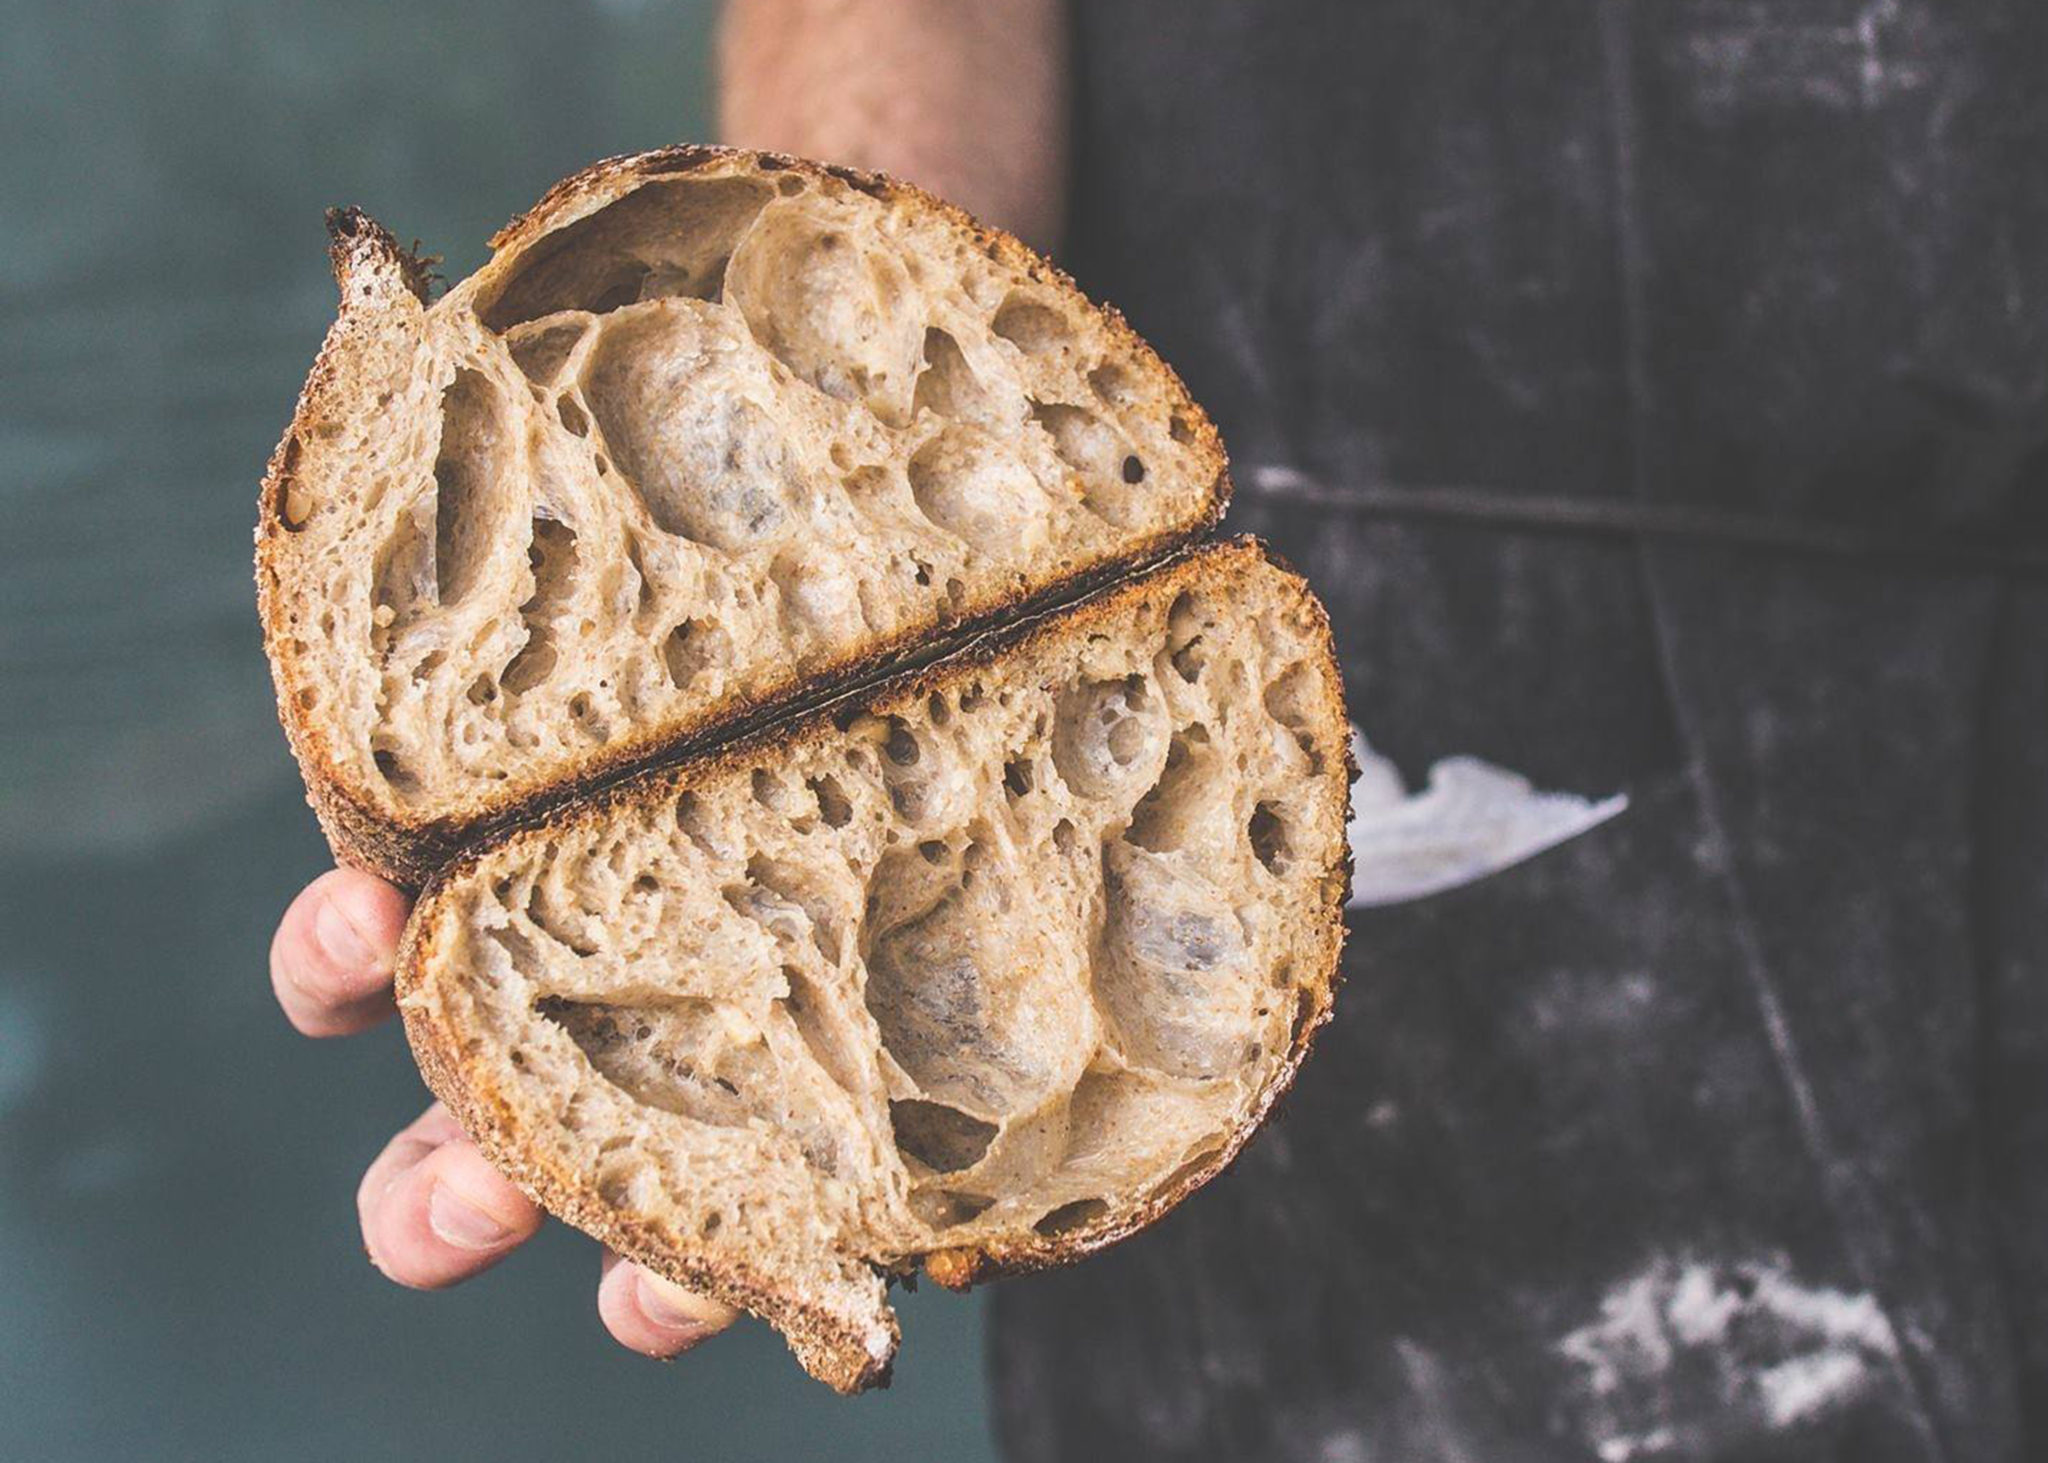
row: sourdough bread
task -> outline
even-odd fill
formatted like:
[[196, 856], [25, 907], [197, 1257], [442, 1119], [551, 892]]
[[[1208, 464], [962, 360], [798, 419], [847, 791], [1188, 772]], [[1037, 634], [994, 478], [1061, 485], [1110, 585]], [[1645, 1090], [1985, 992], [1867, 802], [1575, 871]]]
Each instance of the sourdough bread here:
[[545, 1207], [653, 1270], [765, 1317], [784, 1332], [807, 1370], [845, 1392], [884, 1380], [898, 1339], [883, 1282], [918, 1266], [947, 1286], [1076, 1258], [1147, 1224], [1227, 1164], [1287, 1083], [1331, 1006], [1347, 877], [1348, 730], [1326, 620], [1307, 588], [1247, 540], [1210, 546], [871, 691], [571, 805], [462, 857], [427, 887], [410, 926], [397, 982], [406, 1028], [427, 1080], [496, 1163]]
[[342, 858], [413, 886], [475, 834], [817, 691], [873, 672], [943, 634], [997, 621], [1169, 550], [1212, 524], [1229, 494], [1222, 447], [1208, 421], [1149, 347], [1030, 250], [915, 189], [879, 177], [760, 154], [688, 146], [599, 164], [564, 182], [494, 239], [491, 262], [431, 303], [426, 265], [360, 212], [329, 220], [341, 308], [265, 480], [257, 539], [259, 598], [283, 719], [329, 838]]

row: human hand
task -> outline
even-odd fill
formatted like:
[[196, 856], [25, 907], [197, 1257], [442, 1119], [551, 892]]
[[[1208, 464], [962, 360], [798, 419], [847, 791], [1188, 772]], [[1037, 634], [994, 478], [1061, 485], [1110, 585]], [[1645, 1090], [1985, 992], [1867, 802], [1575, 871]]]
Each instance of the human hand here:
[[[399, 1284], [428, 1290], [450, 1286], [491, 1267], [537, 1233], [543, 1212], [491, 1166], [438, 1101], [392, 1139], [367, 1170], [358, 1189], [357, 1206], [364, 1245], [377, 1268]], [[287, 1017], [302, 1034], [321, 1038], [354, 1034], [394, 1015], [392, 983], [398, 944], [410, 904], [396, 887], [360, 871], [337, 869], [316, 879], [290, 904], [274, 936], [269, 959], [274, 992]], [[737, 1313], [605, 1251], [597, 1293], [598, 1315], [619, 1343], [649, 1356], [671, 1358], [732, 1323]]]

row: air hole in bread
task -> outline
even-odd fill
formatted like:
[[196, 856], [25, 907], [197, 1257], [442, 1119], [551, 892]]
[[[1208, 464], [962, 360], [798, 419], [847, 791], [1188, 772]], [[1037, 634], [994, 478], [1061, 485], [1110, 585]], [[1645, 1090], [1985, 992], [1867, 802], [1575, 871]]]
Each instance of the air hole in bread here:
[[1263, 694], [1263, 704], [1270, 715], [1290, 730], [1301, 730], [1309, 725], [1315, 708], [1316, 678], [1314, 671], [1306, 662], [1297, 661], [1288, 666], [1269, 682]]
[[551, 386], [586, 333], [588, 323], [582, 319], [513, 332], [507, 339], [508, 349], [515, 363], [537, 388]]
[[730, 656], [729, 638], [720, 626], [686, 619], [673, 628], [663, 642], [663, 661], [671, 683], [678, 689], [685, 689], [708, 667], [724, 664]]
[[739, 1128], [763, 1119], [786, 1136], [810, 1166], [829, 1174], [838, 1168], [838, 1143], [809, 1094], [777, 1087], [777, 1065], [763, 1038], [735, 1021], [716, 1001], [676, 997], [650, 1007], [569, 1000], [551, 994], [536, 1001], [535, 1012], [566, 1032], [597, 1073], [641, 1105], [714, 1126]]
[[826, 776], [812, 779], [806, 784], [816, 799], [820, 817], [828, 828], [844, 828], [852, 819], [852, 805], [844, 790], [836, 778]]
[[994, 1199], [988, 1196], [941, 1189], [917, 1189], [911, 1196], [911, 1208], [918, 1218], [935, 1230], [942, 1230], [969, 1223], [993, 1206]]
[[1066, 689], [1059, 697], [1052, 742], [1053, 763], [1064, 782], [1086, 798], [1110, 796], [1136, 782], [1156, 775], [1168, 736], [1165, 708], [1140, 675], [1120, 679], [1083, 681]]
[[277, 470], [277, 506], [280, 519], [286, 530], [295, 532], [303, 527], [312, 514], [313, 506], [311, 496], [298, 482], [297, 473], [303, 449], [303, 439], [294, 431], [285, 440]]
[[751, 789], [754, 800], [765, 807], [780, 811], [782, 806], [783, 788], [780, 780], [765, 768], [755, 768], [751, 774]]
[[727, 294], [762, 347], [798, 377], [833, 399], [860, 403], [891, 427], [906, 425], [925, 332], [921, 303], [893, 243], [866, 226], [867, 214], [849, 202], [814, 195], [775, 202], [763, 210], [732, 258], [726, 281]]
[[409, 792], [417, 786], [416, 776], [401, 760], [397, 754], [387, 749], [381, 749], [373, 752], [373, 762], [380, 776], [396, 791], [402, 794]]
[[1114, 841], [1105, 850], [1107, 910], [1095, 981], [1129, 1060], [1176, 1077], [1216, 1078], [1242, 1061], [1243, 1032], [1250, 1029], [1257, 1000], [1258, 974], [1250, 966], [1250, 949], [1231, 902], [1185, 854], [1156, 852]]
[[1170, 414], [1170, 435], [1172, 440], [1179, 445], [1190, 446], [1194, 445], [1198, 436], [1192, 419], [1184, 410], [1176, 409]]
[[1172, 737], [1164, 763], [1156, 782], [1134, 807], [1125, 838], [1134, 846], [1160, 854], [1183, 849], [1227, 850], [1235, 844], [1236, 830], [1229, 826], [1230, 816], [1227, 788], [1232, 779], [1225, 776], [1204, 725], [1192, 723]]
[[732, 250], [772, 195], [766, 183], [746, 178], [728, 177], [652, 182], [592, 214], [551, 233], [521, 255], [503, 284], [479, 302], [479, 314], [489, 328], [499, 331], [568, 309], [602, 314], [646, 298], [681, 297], [705, 300], [717, 297]]
[[1266, 686], [1262, 699], [1267, 712], [1293, 735], [1308, 760], [1312, 775], [1322, 771], [1322, 756], [1315, 739], [1314, 728], [1323, 689], [1319, 677], [1307, 662], [1301, 661], [1288, 666]]
[[533, 926], [580, 958], [586, 959], [596, 954], [597, 946], [583, 926], [591, 920], [588, 912], [573, 907], [561, 908], [557, 897], [551, 893], [545, 880], [537, 880], [529, 891], [524, 912]]
[[527, 693], [547, 680], [559, 659], [555, 643], [556, 620], [569, 599], [578, 561], [577, 534], [566, 524], [550, 518], [532, 518], [527, 562], [532, 576], [532, 591], [518, 609], [528, 638], [497, 677], [502, 690], [514, 694]]
[[441, 441], [434, 469], [436, 492], [433, 567], [437, 603], [444, 607], [457, 603], [480, 580], [511, 505], [508, 483], [511, 473], [512, 444], [498, 391], [483, 374], [463, 367], [444, 394]]
[[674, 808], [674, 816], [678, 829], [696, 845], [700, 851], [714, 858], [721, 857], [726, 844], [725, 839], [717, 834], [699, 796], [693, 791], [684, 791], [679, 796]]
[[929, 411], [941, 417], [987, 425], [1001, 421], [1004, 414], [997, 397], [979, 379], [952, 333], [933, 326], [925, 331], [922, 356], [925, 364], [918, 377], [913, 397], [913, 409]]
[[1084, 1054], [1086, 993], [1075, 981], [1072, 953], [1051, 940], [1032, 912], [1007, 902], [1001, 881], [973, 883], [901, 851], [885, 858], [869, 887], [881, 897], [869, 927], [879, 926], [867, 950], [868, 980], [862, 995], [889, 1054], [919, 1088], [921, 1096], [993, 1122], [1045, 1100]]
[[1050, 506], [1031, 471], [1009, 443], [977, 427], [955, 423], [929, 440], [908, 460], [907, 473], [913, 499], [925, 517], [981, 551], [1005, 557], [1034, 552], [1042, 546], [1049, 532]]
[[543, 683], [552, 675], [558, 660], [558, 654], [545, 631], [535, 631], [507, 664], [500, 678], [500, 684], [505, 691], [514, 695], [528, 692]]
[[795, 1025], [809, 1057], [839, 1090], [850, 1095], [861, 1092], [871, 1079], [868, 1070], [855, 1049], [848, 1025], [835, 1017], [831, 1004], [818, 986], [796, 966], [784, 966], [782, 972], [790, 993], [781, 1004]]
[[624, 543], [626, 560], [635, 585], [635, 601], [633, 613], [633, 622], [636, 628], [644, 627], [651, 618], [659, 599], [638, 539], [629, 533], [625, 537]]
[[[783, 427], [769, 409], [686, 366], [721, 345], [732, 327], [680, 301], [672, 303], [613, 325], [593, 348], [585, 374], [584, 396], [622, 475], [632, 483], [653, 522], [664, 532], [732, 552], [771, 541], [790, 528], [788, 498], [801, 477]], [[660, 410], [648, 410], [649, 396], [660, 401]]]
[[1220, 1150], [1211, 1146], [1188, 1158], [1154, 1188], [1154, 1198], [1171, 1200], [1217, 1161]]
[[426, 491], [400, 512], [373, 556], [371, 634], [372, 648], [381, 656], [386, 655], [400, 633], [433, 607], [439, 595], [435, 573], [434, 494]]
[[1107, 1214], [1109, 1205], [1101, 1198], [1084, 1198], [1064, 1204], [1048, 1212], [1032, 1226], [1042, 1236], [1050, 1237], [1067, 1234], [1086, 1227]]
[[902, 718], [891, 717], [888, 723], [888, 731], [884, 746], [885, 754], [890, 762], [898, 767], [914, 767], [920, 760], [921, 750], [918, 738]]
[[[841, 916], [805, 870], [788, 862], [757, 854], [746, 865], [747, 886], [726, 890], [727, 901], [785, 944], [810, 943], [828, 966], [838, 965], [841, 952]], [[778, 807], [779, 791], [763, 806]]]
[[1017, 291], [1011, 291], [993, 317], [992, 328], [996, 334], [1010, 341], [1028, 356], [1040, 355], [1059, 349], [1071, 339], [1072, 331], [1066, 319], [1056, 310]]
[[1176, 598], [1169, 610], [1167, 640], [1170, 661], [1182, 680], [1191, 685], [1197, 683], [1206, 660], [1206, 652], [1202, 645], [1202, 633], [1207, 623], [1200, 607], [1192, 594], [1184, 593]]
[[1256, 807], [1249, 821], [1248, 834], [1255, 856], [1269, 873], [1284, 874], [1289, 858], [1288, 830], [1274, 803], [1262, 800]]
[[556, 399], [557, 414], [564, 428], [578, 438], [587, 436], [590, 425], [589, 419], [571, 394], [565, 393]]
[[996, 1126], [947, 1105], [916, 1099], [890, 1101], [889, 1108], [894, 1137], [900, 1150], [935, 1173], [948, 1173], [969, 1169], [985, 1155], [998, 1130]]
[[1138, 399], [1138, 390], [1129, 371], [1117, 362], [1105, 362], [1087, 372], [1087, 380], [1094, 394], [1106, 404], [1115, 407], [1128, 406]]
[[1006, 763], [1004, 771], [1004, 784], [1010, 796], [1017, 799], [1027, 796], [1033, 789], [1033, 776], [1031, 762], [1023, 759], [1014, 759]]
[[1061, 854], [1069, 854], [1075, 849], [1077, 837], [1075, 826], [1071, 820], [1063, 818], [1055, 823], [1052, 836], [1055, 847]]
[[926, 706], [926, 715], [934, 726], [943, 728], [951, 722], [952, 710], [944, 694], [934, 693], [927, 697]]
[[[1121, 431], [1086, 408], [1057, 403], [1033, 402], [1032, 416], [1051, 438], [1058, 457], [1079, 477], [1086, 508], [1106, 521], [1124, 527], [1141, 521], [1146, 511], [1142, 495], [1132, 492], [1132, 485], [1142, 481], [1144, 470]], [[1132, 476], [1132, 465], [1136, 463], [1136, 477]]]

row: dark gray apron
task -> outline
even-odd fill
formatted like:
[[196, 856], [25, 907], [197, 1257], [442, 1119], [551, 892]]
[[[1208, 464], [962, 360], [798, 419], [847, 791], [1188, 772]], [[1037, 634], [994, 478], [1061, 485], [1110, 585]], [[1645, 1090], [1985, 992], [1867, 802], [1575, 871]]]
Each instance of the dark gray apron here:
[[1232, 526], [1269, 535], [1314, 581], [1336, 622], [1354, 718], [1413, 777], [1448, 752], [1478, 753], [1555, 788], [1632, 796], [1626, 816], [1534, 862], [1426, 903], [1354, 915], [1338, 1017], [1277, 1122], [1231, 1172], [1150, 1234], [1070, 1272], [996, 1290], [993, 1371], [1005, 1444], [1016, 1459], [1626, 1460], [2024, 1460], [2048, 1456], [2048, 64], [2048, 7], [2037, 0], [1658, 0], [1088, 0], [1076, 6], [1078, 202], [1067, 257], [1088, 289], [1121, 305], [1220, 418], [1239, 470]]

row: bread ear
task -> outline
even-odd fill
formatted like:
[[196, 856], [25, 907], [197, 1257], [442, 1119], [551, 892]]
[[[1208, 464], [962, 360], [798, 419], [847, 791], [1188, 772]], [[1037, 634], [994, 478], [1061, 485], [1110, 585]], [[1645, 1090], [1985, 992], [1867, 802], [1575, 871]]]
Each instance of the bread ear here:
[[431, 300], [438, 279], [431, 267], [440, 262], [438, 256], [422, 255], [401, 246], [391, 232], [358, 207], [329, 208], [325, 216], [331, 263], [345, 309], [354, 301], [368, 303], [395, 289], [402, 289], [423, 307]]
[[330, 259], [341, 302], [260, 486], [255, 558], [259, 608], [281, 719], [308, 786], [308, 797], [339, 860], [415, 889], [454, 849], [460, 830], [416, 823], [354, 795], [350, 780], [339, 775], [315, 708], [319, 690], [303, 664], [318, 631], [314, 604], [292, 581], [288, 560], [295, 541], [321, 507], [313, 486], [338, 476], [334, 466], [363, 450], [353, 426], [363, 419], [362, 402], [389, 401], [417, 378], [434, 260], [402, 247], [391, 232], [358, 208], [340, 208], [326, 214]]

